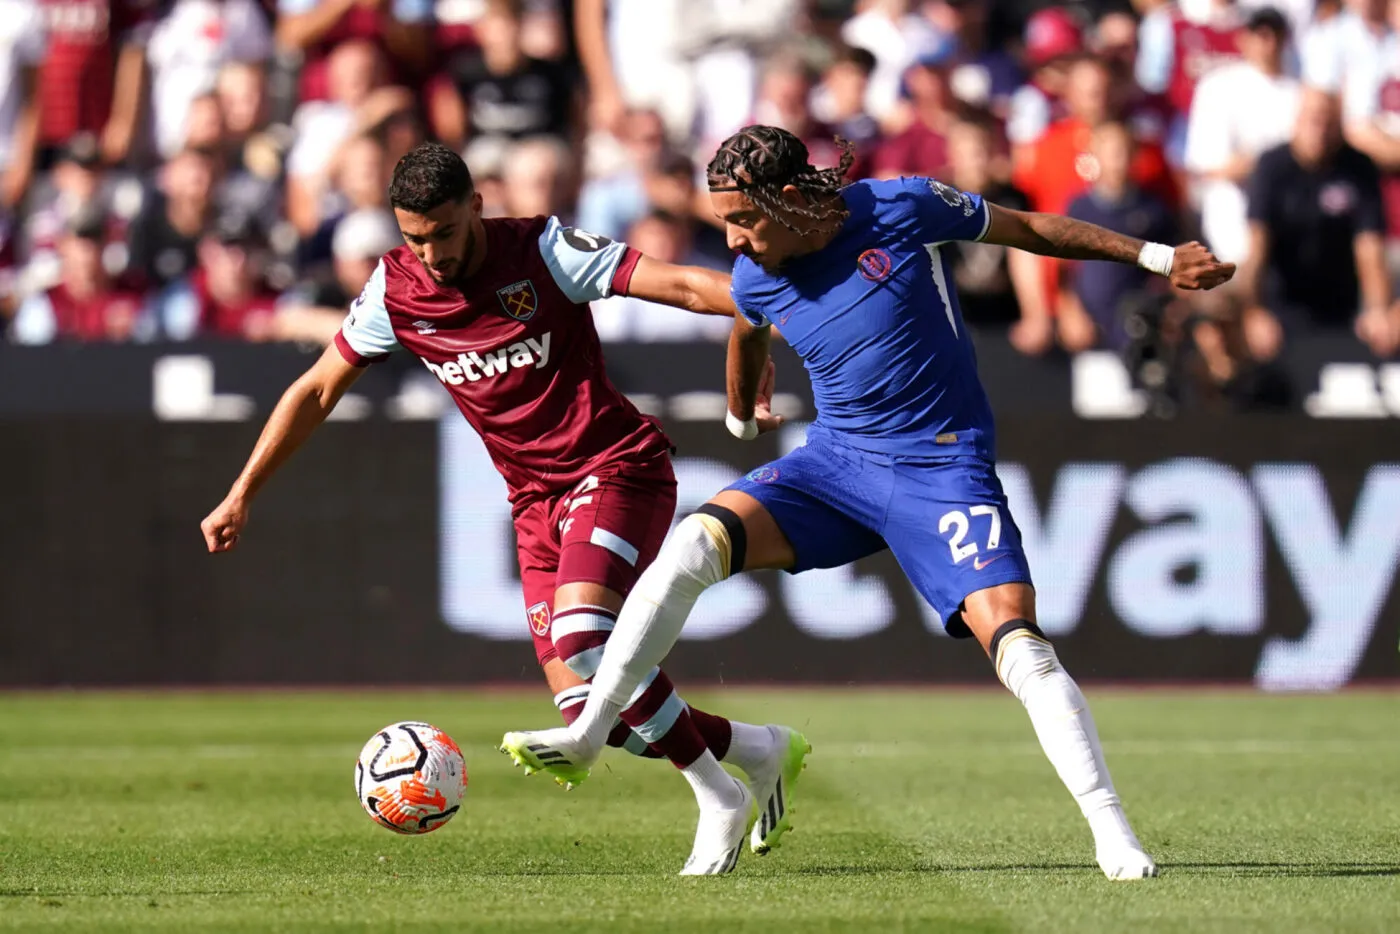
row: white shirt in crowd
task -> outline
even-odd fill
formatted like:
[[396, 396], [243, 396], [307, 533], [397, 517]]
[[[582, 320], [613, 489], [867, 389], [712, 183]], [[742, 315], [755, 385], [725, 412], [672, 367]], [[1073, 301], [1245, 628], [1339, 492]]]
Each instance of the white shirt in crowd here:
[[[1199, 176], [1222, 168], [1239, 155], [1257, 158], [1261, 153], [1289, 140], [1298, 108], [1299, 82], [1290, 76], [1270, 77], [1248, 63], [1239, 62], [1216, 69], [1201, 80], [1194, 96], [1188, 122], [1184, 159], [1186, 169]], [[1240, 262], [1246, 258], [1248, 243], [1247, 201], [1242, 185], [1223, 179], [1207, 179], [1200, 186], [1202, 230], [1209, 245], [1224, 262]]]
[[870, 78], [866, 98], [866, 111], [877, 119], [883, 119], [891, 113], [899, 101], [904, 72], [920, 55], [937, 47], [941, 38], [929, 22], [922, 17], [910, 14], [895, 20], [884, 10], [873, 7], [857, 14], [842, 25], [841, 38], [846, 44], [870, 51], [876, 57], [876, 67]]
[[0, 170], [9, 165], [16, 123], [23, 105], [21, 75], [25, 69], [39, 66], [46, 49], [43, 20], [37, 4], [30, 0], [0, 0]]
[[1395, 112], [1394, 106], [1382, 108], [1382, 91], [1388, 83], [1400, 81], [1400, 33], [1391, 32], [1381, 46], [1381, 54], [1365, 64], [1349, 70], [1348, 79], [1343, 89], [1342, 99], [1344, 120], [1349, 123], [1374, 121], [1380, 130], [1391, 136], [1400, 136], [1400, 113]]
[[1375, 30], [1349, 9], [1309, 29], [1302, 42], [1302, 80], [1305, 85], [1334, 93], [1345, 93], [1345, 87], [1351, 75], [1373, 73], [1378, 70], [1393, 31], [1388, 25]]
[[147, 50], [151, 74], [151, 96], [156, 144], [160, 153], [168, 158], [184, 146], [186, 118], [191, 104], [196, 98], [213, 90], [220, 70], [225, 64], [235, 61], [262, 61], [272, 53], [272, 40], [267, 21], [256, 0], [176, 0], [174, 6], [154, 28]]

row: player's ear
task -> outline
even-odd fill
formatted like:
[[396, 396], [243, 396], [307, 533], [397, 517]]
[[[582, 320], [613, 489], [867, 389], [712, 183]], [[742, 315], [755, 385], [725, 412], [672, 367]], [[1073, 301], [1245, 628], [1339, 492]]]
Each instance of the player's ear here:
[[478, 191], [473, 191], [470, 203], [470, 214], [473, 220], [480, 217], [484, 208], [484, 200], [482, 194]]
[[784, 201], [788, 204], [796, 206], [807, 206], [808, 200], [798, 187], [789, 183], [783, 187], [781, 191], [781, 195]]

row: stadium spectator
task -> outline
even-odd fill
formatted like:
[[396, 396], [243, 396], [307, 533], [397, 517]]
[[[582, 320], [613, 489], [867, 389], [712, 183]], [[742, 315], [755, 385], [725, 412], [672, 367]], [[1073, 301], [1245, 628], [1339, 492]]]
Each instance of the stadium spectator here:
[[16, 210], [28, 189], [35, 166], [39, 135], [40, 103], [37, 85], [38, 68], [45, 55], [46, 41], [43, 20], [32, 0], [0, 0], [0, 23], [6, 24], [0, 30], [0, 213]]
[[146, 91], [145, 43], [155, 22], [156, 0], [39, 0], [45, 16], [49, 46], [40, 70], [39, 97], [42, 117], [39, 131], [42, 163], [48, 166], [71, 137], [85, 132], [100, 140], [103, 159], [114, 165], [125, 161], [135, 142]]
[[386, 207], [360, 208], [348, 213], [336, 227], [332, 242], [332, 263], [329, 269], [315, 269], [287, 292], [280, 308], [315, 309], [337, 313], [336, 324], [340, 322], [348, 306], [361, 291], [373, 272], [380, 257], [401, 244], [402, 240], [394, 215]]
[[106, 224], [100, 211], [84, 211], [72, 217], [58, 247], [61, 268], [60, 281], [51, 287], [33, 294], [22, 302], [13, 322], [12, 338], [20, 344], [44, 344], [59, 340], [96, 341], [128, 339], [142, 322], [144, 301], [139, 293], [119, 287], [105, 268], [103, 258]]
[[1182, 359], [1181, 387], [1182, 407], [1200, 411], [1243, 412], [1285, 409], [1293, 403], [1295, 394], [1287, 373], [1276, 361], [1257, 361], [1251, 356], [1238, 303], [1225, 294], [1213, 293], [1207, 300], [1198, 296], [1190, 303], [1178, 303], [1196, 312], [1190, 326], [1190, 346]]
[[231, 63], [223, 68], [218, 79], [217, 95], [223, 122], [222, 156], [223, 179], [219, 187], [218, 200], [221, 210], [245, 213], [256, 217], [263, 229], [271, 230], [281, 221], [282, 199], [282, 171], [291, 132], [285, 127], [274, 128], [269, 125], [265, 70], [261, 65], [250, 63]]
[[[1159, 199], [1135, 186], [1131, 178], [1135, 144], [1131, 130], [1124, 123], [1108, 122], [1094, 129], [1089, 150], [1093, 163], [1094, 184], [1089, 191], [1075, 198], [1068, 207], [1068, 216], [1149, 242], [1177, 243], [1177, 231], [1171, 212]], [[1069, 265], [1065, 273], [1071, 288], [1062, 294], [1056, 311], [1060, 344], [1073, 353], [1097, 344], [1121, 351], [1129, 340], [1123, 326], [1123, 310], [1126, 300], [1160, 283], [1162, 279], [1137, 266], [1102, 262], [1082, 262]]]
[[324, 344], [333, 337], [343, 320], [347, 309], [369, 280], [381, 256], [403, 243], [396, 220], [387, 207], [357, 209], [348, 214], [336, 225], [332, 245], [332, 264], [328, 270], [318, 270], [307, 276], [279, 299], [276, 315], [276, 335], [280, 339]]
[[32, 288], [45, 288], [57, 281], [60, 274], [59, 245], [74, 219], [81, 214], [93, 214], [103, 223], [106, 243], [121, 243], [120, 251], [124, 254], [126, 228], [141, 208], [143, 198], [139, 182], [114, 177], [104, 166], [100, 144], [93, 134], [81, 133], [74, 136], [57, 157], [55, 166], [31, 188], [23, 239], [26, 257], [26, 285]]
[[[1096, 58], [1086, 57], [1075, 61], [1069, 73], [1064, 98], [1069, 115], [1056, 121], [1034, 145], [1027, 149], [1013, 167], [1013, 182], [1028, 196], [1035, 211], [1064, 214], [1070, 202], [1087, 188], [1094, 178], [1092, 154], [1089, 150], [1093, 130], [1114, 118], [1110, 94], [1111, 75], [1106, 65]], [[1174, 208], [1177, 202], [1177, 188], [1166, 164], [1161, 146], [1151, 142], [1143, 142], [1136, 146], [1131, 170], [1132, 180], [1140, 189], [1156, 195]]]
[[386, 61], [386, 80], [412, 83], [432, 59], [432, 0], [277, 0], [276, 43], [279, 49], [301, 55], [300, 99], [305, 102], [336, 98], [331, 60], [336, 49], [348, 41], [357, 40], [373, 43]]
[[487, 0], [484, 11], [474, 25], [479, 48], [459, 51], [448, 64], [446, 79], [433, 82], [429, 103], [430, 123], [437, 138], [459, 151], [467, 141], [487, 137], [515, 141], [529, 137], [549, 135], [562, 139], [569, 137], [572, 95], [569, 77], [561, 64], [528, 56], [522, 45], [523, 0]]
[[744, 124], [756, 107], [756, 89], [764, 82], [761, 65], [772, 58], [775, 48], [790, 48], [801, 43], [798, 18], [803, 0], [728, 0], [720, 3], [682, 2], [682, 41], [678, 51], [690, 64], [695, 100], [695, 130], [692, 136], [699, 148], [691, 154], [708, 156], [721, 141]]
[[564, 143], [552, 137], [539, 137], [513, 144], [503, 164], [502, 176], [505, 186], [506, 212], [509, 216], [528, 217], [539, 215], [567, 215], [564, 201], [569, 183], [570, 160], [569, 151]]
[[[688, 314], [633, 297], [618, 295], [593, 303], [593, 318], [600, 337], [605, 342], [638, 341], [647, 342], [726, 341], [732, 329], [732, 321], [722, 317]], [[686, 220], [662, 211], [653, 211], [634, 223], [626, 233], [626, 243], [647, 256], [663, 262], [688, 264], [728, 270], [730, 264], [696, 251], [691, 233], [693, 228]]]
[[211, 153], [221, 160], [224, 153], [225, 137], [225, 129], [223, 112], [219, 96], [212, 90], [195, 98], [189, 105], [185, 123], [185, 144], [187, 148]]
[[1201, 80], [1190, 111], [1184, 162], [1198, 187], [1203, 235], [1215, 254], [1226, 263], [1246, 260], [1249, 235], [1244, 185], [1261, 153], [1286, 142], [1293, 132], [1299, 95], [1298, 81], [1282, 72], [1288, 37], [1288, 23], [1277, 10], [1266, 8], [1252, 13], [1238, 38], [1244, 60], [1219, 68]]
[[841, 30], [841, 38], [849, 45], [869, 49], [876, 56], [876, 66], [871, 76], [867, 96], [867, 111], [882, 122], [893, 115], [900, 100], [901, 88], [906, 71], [921, 56], [940, 45], [941, 37], [927, 21], [912, 12], [911, 0], [866, 0], [855, 15], [844, 24]]
[[173, 0], [164, 16], [154, 26], [146, 51], [150, 72], [150, 93], [157, 153], [167, 159], [187, 147], [186, 128], [191, 103], [215, 89], [221, 68], [231, 61], [262, 62], [272, 53], [271, 33], [264, 11], [255, 0]]
[[1006, 133], [1016, 159], [1043, 136], [1052, 123], [1066, 115], [1062, 101], [1071, 65], [1084, 49], [1082, 27], [1066, 9], [1050, 7], [1033, 14], [1027, 21], [1024, 40], [1024, 57], [1030, 76], [1028, 82], [1013, 93], [1008, 105]]
[[1337, 99], [1317, 89], [1304, 90], [1291, 142], [1262, 154], [1249, 181], [1250, 260], [1240, 280], [1246, 304], [1243, 325], [1252, 354], [1261, 361], [1274, 358], [1286, 337], [1300, 338], [1313, 329], [1339, 329], [1348, 326], [1380, 357], [1390, 357], [1400, 343], [1400, 324], [1385, 266], [1383, 238], [1385, 224], [1375, 163], [1342, 141]]
[[989, 44], [988, 19], [988, 4], [980, 0], [925, 0], [920, 7], [921, 14], [939, 34], [953, 39], [956, 43], [955, 62], [949, 78], [951, 93], [957, 100], [970, 107], [986, 109], [1000, 117], [1005, 117], [1011, 97], [1022, 84], [1023, 76], [1019, 64], [1005, 49]]
[[1303, 85], [1332, 93], [1344, 94], [1348, 83], [1355, 77], [1360, 80], [1383, 71], [1388, 46], [1394, 33], [1387, 14], [1387, 0], [1344, 0], [1345, 9], [1335, 16], [1314, 25], [1304, 37], [1301, 50]]
[[[1400, 33], [1392, 30], [1387, 40], [1384, 54], [1371, 70], [1355, 72], [1347, 82], [1343, 99], [1345, 137], [1349, 144], [1372, 159], [1382, 172], [1381, 181], [1390, 247], [1392, 279], [1400, 278], [1400, 222]], [[1390, 17], [1393, 24], [1400, 24], [1400, 0], [1390, 0]]]
[[1239, 59], [1238, 34], [1242, 20], [1234, 0], [1175, 0], [1152, 11], [1141, 22], [1136, 73], [1137, 84], [1150, 94], [1164, 94], [1171, 108], [1173, 122], [1168, 131], [1167, 147], [1174, 164], [1179, 164], [1184, 142], [1186, 124], [1197, 82], [1214, 69]]
[[[648, 212], [650, 202], [648, 181], [656, 176], [667, 151], [664, 126], [659, 113], [647, 110], [633, 110], [628, 112], [618, 125], [618, 139], [623, 149], [623, 158], [615, 171], [586, 181], [581, 189], [578, 202], [577, 221], [581, 228], [615, 239], [621, 239], [630, 225]], [[473, 173], [477, 172], [477, 166], [469, 159]]]
[[923, 175], [933, 177], [941, 175], [947, 166], [947, 150], [946, 135], [954, 118], [953, 108], [954, 102], [948, 82], [954, 51], [952, 43], [945, 43], [941, 48], [918, 59], [906, 72], [905, 83], [908, 100], [908, 123], [901, 131], [887, 139], [877, 148], [872, 159], [872, 174], [879, 178], [890, 178], [902, 175]]
[[1100, 17], [1095, 24], [1088, 44], [1091, 52], [1106, 64], [1109, 70], [1115, 109], [1130, 126], [1137, 140], [1165, 143], [1173, 121], [1173, 110], [1166, 95], [1150, 93], [1138, 85], [1135, 75], [1138, 50], [1138, 22], [1131, 14], [1120, 10], [1111, 10]]
[[287, 160], [287, 216], [297, 231], [308, 236], [322, 222], [329, 171], [342, 144], [353, 136], [364, 120], [363, 111], [371, 102], [372, 93], [380, 86], [383, 67], [382, 55], [374, 44], [365, 39], [349, 39], [336, 48], [329, 57], [327, 70], [328, 98], [306, 101], [296, 111], [292, 122], [296, 137]]
[[[1021, 352], [1032, 356], [1044, 353], [1054, 344], [1054, 325], [1044, 291], [1040, 286], [1035, 258], [1030, 254], [1011, 250], [997, 244], [953, 241], [942, 247], [951, 265], [963, 318], [971, 325], [1009, 330], [1010, 342]], [[996, 181], [994, 131], [988, 120], [960, 120], [951, 126], [948, 139], [949, 184], [960, 190], [981, 194], [985, 199], [1012, 210], [1024, 210], [1029, 206], [1023, 194], [1009, 185]]]
[[15, 244], [15, 223], [8, 213], [0, 208], [0, 334], [8, 329], [8, 323], [17, 310], [20, 295], [18, 286], [19, 280], [19, 269]]
[[216, 177], [214, 159], [209, 154], [187, 149], [174, 157], [160, 170], [158, 188], [147, 201], [130, 229], [131, 269], [148, 288], [161, 289], [186, 275], [196, 265], [196, 246], [213, 214]]
[[806, 146], [814, 165], [830, 165], [840, 160], [840, 153], [835, 142], [835, 130], [815, 118], [810, 105], [816, 79], [806, 61], [795, 51], [784, 51], [774, 55], [765, 64], [753, 112], [747, 120], [731, 128], [730, 133], [743, 125], [757, 123], [782, 127], [801, 139]]
[[262, 274], [262, 236], [250, 219], [239, 215], [221, 217], [198, 243], [198, 266], [160, 296], [154, 310], [161, 332], [167, 339], [184, 340], [201, 337], [262, 341], [276, 338], [276, 294], [266, 287]]
[[[865, 155], [877, 143], [880, 133], [880, 124], [867, 112], [865, 103], [870, 77], [875, 66], [875, 58], [867, 49], [845, 46], [839, 48], [823, 75], [820, 83], [813, 93], [813, 115], [820, 121], [830, 126], [841, 136], [856, 145], [858, 154]], [[861, 172], [857, 167], [852, 174], [860, 178]]]

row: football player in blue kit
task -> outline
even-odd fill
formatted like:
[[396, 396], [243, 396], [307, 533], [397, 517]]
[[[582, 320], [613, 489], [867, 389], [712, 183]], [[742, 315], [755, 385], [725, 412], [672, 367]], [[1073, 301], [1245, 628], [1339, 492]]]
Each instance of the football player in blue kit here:
[[[1085, 698], [1036, 624], [1031, 572], [995, 468], [995, 429], [942, 244], [957, 240], [984, 241], [1064, 259], [1136, 262], [1184, 289], [1209, 289], [1228, 281], [1235, 271], [1196, 242], [1175, 247], [1144, 242], [1069, 218], [1004, 209], [926, 177], [843, 183], [850, 156], [834, 169], [815, 169], [801, 140], [779, 128], [752, 125], [726, 141], [708, 167], [712, 203], [737, 253], [730, 290], [739, 310], [728, 347], [729, 430], [745, 440], [780, 423], [770, 410], [769, 332], [774, 325], [802, 358], [810, 376], [817, 410], [804, 446], [748, 474], [681, 522], [628, 596], [604, 653], [585, 712], [570, 728], [507, 734], [502, 745], [534, 768], [550, 770], [564, 760], [573, 779], [598, 758], [616, 715], [644, 677], [671, 649], [702, 591], [742, 570], [834, 568], [888, 548], [954, 637], [976, 637], [1002, 682], [1023, 703], [1044, 751], [1090, 823], [1099, 865], [1110, 880], [1155, 877], [1157, 869], [1123, 814]], [[793, 774], [753, 826], [750, 847], [767, 853], [788, 828]], [[712, 848], [719, 858], [743, 838], [750, 815], [737, 813]]]

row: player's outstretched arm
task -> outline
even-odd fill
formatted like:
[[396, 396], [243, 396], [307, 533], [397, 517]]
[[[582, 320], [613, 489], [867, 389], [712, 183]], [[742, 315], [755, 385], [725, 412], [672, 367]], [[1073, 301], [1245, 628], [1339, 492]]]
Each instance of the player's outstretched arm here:
[[347, 362], [335, 345], [331, 344], [313, 366], [286, 390], [267, 422], [247, 463], [222, 503], [203, 520], [201, 527], [208, 549], [212, 553], [227, 551], [234, 546], [246, 521], [250, 501], [266, 481], [325, 419], [342, 396], [364, 370]]
[[742, 315], [735, 315], [734, 326], [729, 340], [726, 367], [726, 391], [728, 403], [727, 424], [731, 433], [743, 440], [749, 440], [761, 433], [775, 429], [783, 423], [783, 417], [771, 413], [771, 401], [775, 386], [775, 367], [769, 353], [771, 338], [771, 325], [755, 326]]
[[730, 274], [699, 267], [674, 265], [641, 255], [627, 285], [627, 294], [644, 300], [681, 308], [697, 313], [725, 316], [734, 316], [737, 309], [730, 295]]
[[1145, 242], [1089, 223], [1058, 215], [1016, 211], [988, 203], [990, 222], [984, 241], [1043, 255], [1072, 260], [1105, 260], [1138, 265], [1169, 278], [1173, 286], [1186, 290], [1212, 289], [1230, 280], [1235, 272], [1235, 264], [1221, 262], [1200, 243], [1192, 242], [1173, 247]]

